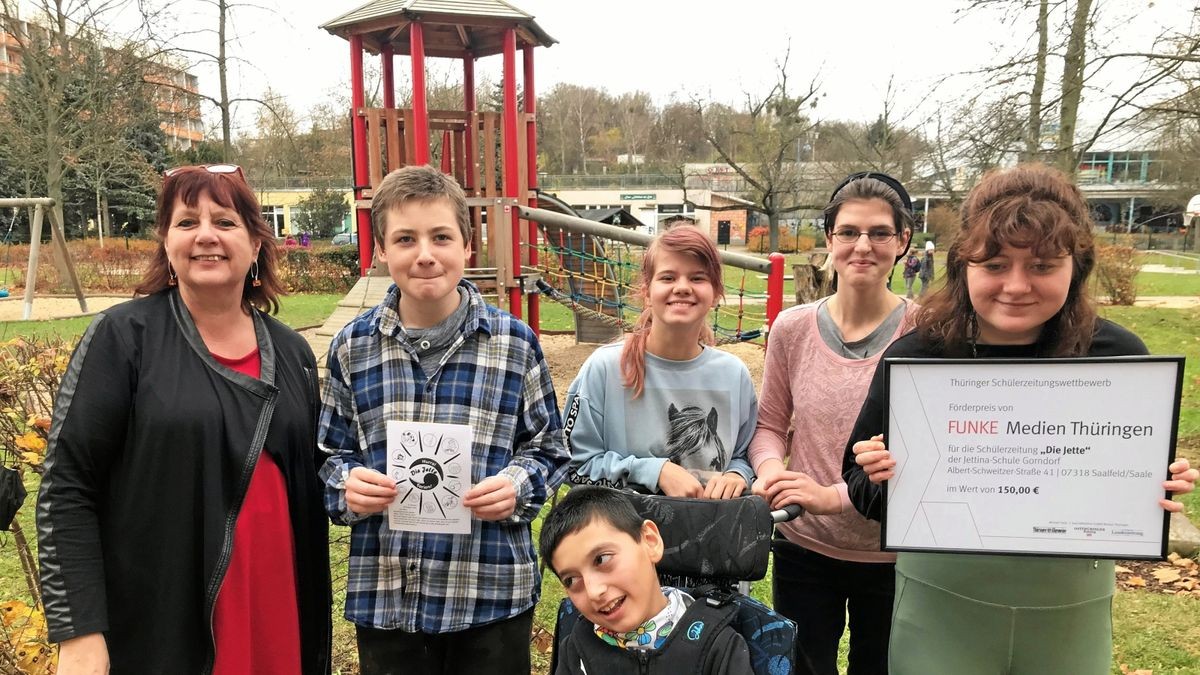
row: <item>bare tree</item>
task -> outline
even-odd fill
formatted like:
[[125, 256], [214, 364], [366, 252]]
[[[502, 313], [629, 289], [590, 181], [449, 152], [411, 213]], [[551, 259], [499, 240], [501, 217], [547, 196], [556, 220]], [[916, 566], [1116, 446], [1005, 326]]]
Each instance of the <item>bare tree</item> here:
[[928, 147], [917, 126], [909, 121], [916, 115], [916, 110], [897, 110], [896, 91], [893, 80], [889, 80], [880, 111], [873, 122], [866, 123], [833, 121], [822, 123], [820, 130], [820, 170], [832, 185], [850, 172], [865, 170], [887, 173], [895, 176], [907, 184], [914, 179], [918, 163], [927, 153]]
[[[1184, 48], [1167, 54], [1153, 49], [1146, 51], [1115, 51], [1103, 42], [1103, 24], [1098, 5], [1092, 0], [972, 0], [969, 10], [999, 10], [1008, 24], [1017, 27], [1031, 25], [1036, 48], [1001, 57], [997, 64], [970, 74], [986, 76], [988, 86], [1002, 97], [1019, 94], [1024, 102], [1026, 123], [1019, 155], [1024, 159], [1046, 159], [1070, 175], [1075, 175], [1081, 156], [1103, 136], [1128, 126], [1138, 124], [1146, 101], [1161, 100], [1182, 65], [1200, 54], [1194, 32]], [[1085, 105], [1095, 112], [1086, 132], [1081, 133], [1080, 113]], [[1151, 42], [1159, 46], [1179, 33], [1168, 27]], [[1052, 66], [1062, 66], [1057, 86], [1051, 91], [1048, 74]], [[1057, 132], [1051, 141], [1043, 134], [1047, 121], [1057, 122]], [[1055, 21], [1062, 27], [1058, 32], [1050, 29]]]
[[[96, 2], [86, 1], [42, 0], [30, 22], [17, 21], [16, 0], [0, 0], [2, 29], [16, 40], [22, 52], [22, 73], [8, 81], [0, 110], [0, 141], [9, 146], [13, 159], [21, 163], [31, 191], [41, 192], [56, 200], [58, 223], [63, 221], [64, 185], [69, 173], [86, 161], [95, 161], [123, 150], [122, 136], [134, 121], [130, 103], [146, 99], [148, 56], [142, 48], [147, 36], [141, 34], [121, 36], [103, 29], [106, 19], [132, 4], [115, 0]], [[123, 152], [120, 156], [132, 162], [137, 158]]]
[[[162, 51], [179, 55], [189, 60], [192, 64], [211, 63], [216, 68], [218, 79], [218, 96], [212, 96], [173, 85], [189, 96], [193, 96], [208, 102], [217, 108], [220, 118], [221, 145], [223, 161], [232, 161], [234, 153], [233, 142], [233, 116], [235, 107], [240, 103], [255, 103], [275, 115], [274, 102], [262, 98], [231, 95], [229, 84], [229, 69], [231, 64], [244, 60], [230, 54], [230, 47], [235, 44], [237, 39], [232, 30], [232, 21], [235, 11], [243, 9], [271, 12], [268, 8], [256, 4], [232, 2], [228, 0], [195, 0], [210, 7], [210, 11], [215, 12], [216, 28], [200, 28], [189, 30], [165, 40], [158, 40]], [[196, 34], [206, 35], [210, 34], [215, 38], [214, 51], [179, 47], [175, 43], [184, 37]]]
[[649, 94], [642, 91], [622, 94], [615, 100], [617, 119], [624, 148], [634, 172], [639, 173], [639, 154], [643, 160], [657, 114], [657, 110]]
[[[807, 195], [805, 179], [795, 159], [796, 150], [815, 125], [806, 112], [817, 103], [818, 87], [815, 78], [797, 92], [791, 89], [788, 75], [789, 47], [782, 59], [776, 62], [777, 80], [764, 96], [745, 94], [744, 111], [732, 115], [727, 107], [697, 99], [691, 103], [703, 121], [705, 137], [722, 162], [726, 164], [744, 181], [750, 206], [716, 207], [692, 204], [697, 208], [715, 211], [746, 208], [767, 216], [770, 248], [778, 249], [780, 216], [817, 207]], [[681, 169], [680, 181], [687, 201], [688, 175]]]
[[927, 152], [924, 156], [932, 171], [927, 177], [928, 187], [945, 193], [952, 204], [959, 204], [967, 189], [985, 172], [1001, 165], [1022, 143], [1028, 128], [1022, 121], [1023, 103], [1015, 96], [1006, 96], [993, 100], [981, 94], [966, 100], [956, 106], [948, 104], [940, 107], [926, 127]]

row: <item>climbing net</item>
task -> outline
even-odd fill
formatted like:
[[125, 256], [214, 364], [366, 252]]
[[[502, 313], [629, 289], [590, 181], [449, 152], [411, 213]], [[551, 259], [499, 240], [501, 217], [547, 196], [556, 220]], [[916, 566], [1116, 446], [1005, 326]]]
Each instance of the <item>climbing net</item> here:
[[[540, 287], [544, 295], [569, 308], [577, 315], [631, 331], [643, 307], [637, 285], [645, 246], [554, 228], [548, 226], [538, 247], [538, 267], [542, 280]], [[728, 263], [723, 266], [724, 299], [710, 314], [710, 324], [719, 344], [756, 341], [762, 343], [766, 333], [767, 317], [766, 274]]]

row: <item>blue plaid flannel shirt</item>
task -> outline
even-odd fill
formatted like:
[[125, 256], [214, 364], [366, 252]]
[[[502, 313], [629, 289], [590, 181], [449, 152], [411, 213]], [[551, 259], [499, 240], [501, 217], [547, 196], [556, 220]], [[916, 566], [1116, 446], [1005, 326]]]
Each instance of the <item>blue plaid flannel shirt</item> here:
[[[515, 616], [536, 604], [541, 588], [530, 527], [549, 493], [563, 481], [569, 456], [563, 444], [561, 420], [549, 370], [536, 337], [527, 325], [486, 303], [473, 284], [460, 282], [469, 294], [468, 315], [461, 332], [436, 368], [422, 367], [413, 348], [403, 339], [397, 311], [398, 289], [393, 285], [382, 303], [350, 322], [334, 339], [329, 349], [328, 376], [323, 390], [318, 442], [328, 457], [319, 473], [324, 483], [326, 508], [334, 522], [352, 526], [345, 617], [356, 625], [416, 632], [440, 633], [457, 631]], [[386, 422], [390, 420], [467, 424], [473, 426], [472, 483], [497, 474], [510, 478], [517, 489], [517, 509], [509, 519], [494, 522], [472, 519], [470, 535], [423, 534], [389, 530], [384, 515], [361, 516], [347, 510], [344, 487], [351, 469], [360, 465], [386, 472]]]

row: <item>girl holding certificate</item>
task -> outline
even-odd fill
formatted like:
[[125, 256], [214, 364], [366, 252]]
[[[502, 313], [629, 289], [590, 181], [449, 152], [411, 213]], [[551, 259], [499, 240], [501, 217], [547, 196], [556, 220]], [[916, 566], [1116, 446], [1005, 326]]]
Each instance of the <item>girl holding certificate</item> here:
[[[758, 477], [753, 488], [776, 508], [795, 502], [827, 515], [811, 515], [780, 525], [774, 545], [773, 597], [775, 609], [796, 623], [798, 650], [808, 656], [818, 674], [837, 674], [838, 643], [850, 616], [850, 673], [886, 673], [889, 629], [893, 600], [895, 555], [879, 551], [880, 527], [851, 508], [841, 476], [843, 448], [876, 366], [886, 347], [910, 328], [916, 305], [888, 290], [889, 272], [908, 248], [913, 222], [910, 198], [899, 182], [879, 172], [850, 175], [835, 191], [824, 211], [826, 241], [837, 277], [834, 295], [781, 313], [772, 326], [766, 358], [757, 429], [750, 447], [750, 458]], [[825, 508], [813, 507], [812, 499], [824, 500]]]
[[[951, 358], [1018, 358], [1147, 355], [1147, 348], [1135, 334], [1097, 316], [1086, 286], [1096, 259], [1089, 210], [1078, 188], [1057, 170], [1038, 165], [1025, 165], [987, 175], [969, 194], [962, 208], [962, 228], [947, 254], [945, 287], [929, 298], [917, 319], [917, 330], [895, 341], [884, 357]], [[889, 665], [890, 673], [1047, 672], [1108, 673], [1112, 657], [1111, 601], [1114, 591], [1114, 566], [1111, 560], [905, 552], [898, 555]], [[880, 434], [885, 412], [883, 369], [877, 370], [844, 454], [843, 474], [851, 501], [863, 515], [878, 520], [882, 507], [882, 482], [892, 477], [895, 464]], [[1172, 463], [1163, 489], [1177, 493], [1192, 491], [1198, 474], [1184, 459]], [[1162, 499], [1162, 508], [1177, 512], [1183, 505]]]

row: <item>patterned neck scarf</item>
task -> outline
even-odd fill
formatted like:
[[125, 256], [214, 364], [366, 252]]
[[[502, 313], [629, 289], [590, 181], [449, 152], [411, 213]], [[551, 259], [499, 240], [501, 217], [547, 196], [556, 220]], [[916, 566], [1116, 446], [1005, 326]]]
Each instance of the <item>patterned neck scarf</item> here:
[[633, 631], [622, 633], [611, 631], [598, 625], [594, 625], [595, 634], [606, 643], [619, 648], [633, 650], [658, 650], [665, 642], [693, 600], [689, 595], [678, 589], [663, 586], [662, 591], [668, 601], [664, 609]]

